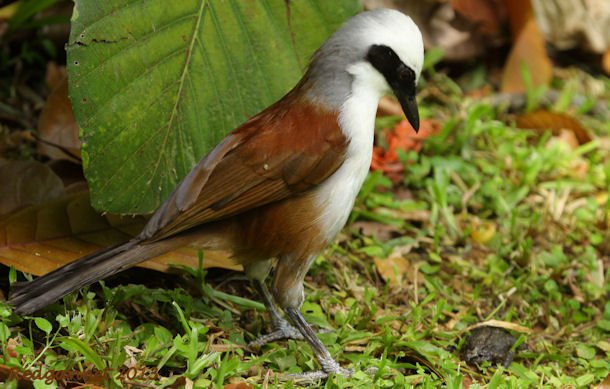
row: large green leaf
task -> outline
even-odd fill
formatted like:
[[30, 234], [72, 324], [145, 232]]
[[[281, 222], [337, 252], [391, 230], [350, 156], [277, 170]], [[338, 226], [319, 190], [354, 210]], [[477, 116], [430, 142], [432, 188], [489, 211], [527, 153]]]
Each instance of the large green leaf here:
[[119, 213], [146, 213], [155, 209], [196, 162], [229, 131], [283, 95], [298, 81], [312, 53], [344, 20], [359, 10], [359, 0], [182, 0], [178, 1], [156, 0], [76, 0], [68, 49], [68, 64], [70, 96], [84, 142], [82, 156], [94, 206], [98, 209]]

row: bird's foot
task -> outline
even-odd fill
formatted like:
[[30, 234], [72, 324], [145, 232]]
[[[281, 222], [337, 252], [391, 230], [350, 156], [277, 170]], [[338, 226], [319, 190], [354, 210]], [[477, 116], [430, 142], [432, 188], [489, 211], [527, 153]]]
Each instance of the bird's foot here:
[[335, 360], [331, 358], [332, 359], [321, 361], [319, 362], [322, 364], [323, 370], [309, 372], [298, 374], [288, 374], [283, 376], [284, 379], [289, 381], [305, 383], [306, 382], [312, 382], [320, 380], [325, 379], [332, 375], [340, 375], [344, 377], [349, 377], [354, 374], [354, 369], [347, 369], [340, 366]]
[[261, 336], [256, 339], [248, 344], [248, 348], [254, 349], [259, 348], [268, 343], [278, 340], [286, 339], [303, 340], [304, 338], [300, 331], [294, 327], [285, 320], [281, 319], [274, 327], [276, 328], [272, 332]]

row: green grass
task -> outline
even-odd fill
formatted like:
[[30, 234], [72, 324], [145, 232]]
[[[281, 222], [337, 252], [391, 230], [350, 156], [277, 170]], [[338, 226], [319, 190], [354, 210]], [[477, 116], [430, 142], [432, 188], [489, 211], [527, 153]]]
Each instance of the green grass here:
[[[512, 388], [543, 387], [590, 387], [610, 375], [610, 272], [609, 246], [610, 119], [587, 112], [587, 102], [580, 108], [567, 103], [576, 94], [609, 106], [610, 82], [573, 72], [554, 80], [553, 88], [563, 91], [554, 108], [575, 115], [593, 135], [594, 141], [572, 150], [559, 143], [549, 142], [550, 136], [515, 128], [508, 113], [481, 100], [469, 99], [461, 89], [473, 82], [456, 82], [439, 73], [429, 72], [423, 85], [422, 115], [439, 119], [444, 125], [441, 133], [428, 141], [421, 154], [405, 153], [405, 181], [395, 188], [380, 174], [370, 174], [358, 201], [349, 224], [335, 243], [316, 260], [306, 280], [305, 317], [318, 328], [331, 329], [319, 336], [342, 366], [355, 368], [353, 378], [335, 377], [316, 386], [328, 388], [459, 387]], [[25, 369], [62, 370], [108, 369], [109, 375], [102, 387], [121, 387], [120, 372], [132, 367], [148, 374], [144, 382], [153, 387], [182, 387], [191, 379], [196, 388], [218, 387], [245, 379], [254, 387], [293, 387], [293, 383], [282, 383], [266, 372], [295, 373], [319, 369], [310, 348], [302, 341], [277, 342], [254, 354], [244, 349], [248, 341], [268, 330], [267, 317], [248, 283], [241, 276], [190, 269], [172, 277], [168, 287], [158, 288], [135, 285], [93, 287], [52, 307], [35, 320], [14, 318], [6, 305], [0, 308], [1, 365]], [[460, 350], [472, 324], [493, 319], [531, 328], [531, 334], [514, 333], [525, 345], [508, 368], [492, 365], [470, 366], [460, 360]], [[401, 285], [389, 285], [379, 276], [373, 258], [384, 258], [399, 249], [413, 267]], [[529, 109], [539, 107], [540, 91], [532, 91], [527, 102]], [[371, 229], [367, 235], [352, 226], [354, 221], [369, 221]], [[55, 387], [38, 380], [35, 388]], [[381, 238], [375, 231], [383, 229], [390, 238]], [[373, 366], [379, 370], [374, 375], [364, 372]]]

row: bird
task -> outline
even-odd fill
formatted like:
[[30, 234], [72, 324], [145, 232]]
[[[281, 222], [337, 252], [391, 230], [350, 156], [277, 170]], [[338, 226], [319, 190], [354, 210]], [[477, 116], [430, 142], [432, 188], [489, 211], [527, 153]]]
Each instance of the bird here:
[[[378, 102], [384, 94], [394, 93], [414, 131], [419, 130], [419, 117], [416, 99], [416, 86], [423, 66], [424, 50], [421, 32], [409, 16], [393, 9], [376, 9], [359, 13], [348, 20], [322, 44], [312, 56], [302, 79], [282, 98], [229, 133], [197, 163], [153, 214], [141, 232], [128, 242], [94, 252], [38, 278], [14, 288], [9, 300], [17, 315], [31, 314], [70, 293], [144, 261], [183, 246], [227, 250], [244, 268], [245, 273], [260, 295], [269, 314], [273, 330], [250, 344], [256, 347], [281, 338], [304, 339], [309, 343], [321, 367], [320, 371], [310, 372], [313, 377], [323, 378], [333, 374], [350, 375], [351, 371], [340, 366], [317, 336], [300, 311], [304, 298], [303, 281], [312, 262], [345, 225], [370, 166], [374, 137], [374, 124]], [[273, 276], [269, 288], [265, 281], [271, 272]]]

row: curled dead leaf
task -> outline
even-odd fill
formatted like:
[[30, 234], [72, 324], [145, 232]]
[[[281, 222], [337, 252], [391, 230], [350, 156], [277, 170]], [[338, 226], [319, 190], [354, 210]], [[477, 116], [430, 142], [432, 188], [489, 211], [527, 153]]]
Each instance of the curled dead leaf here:
[[563, 137], [561, 140], [565, 141], [568, 145], [573, 145], [573, 139], [568, 138], [575, 138], [577, 146], [591, 141], [591, 137], [576, 118], [564, 113], [553, 112], [546, 110], [538, 110], [533, 112], [520, 115], [516, 119], [516, 123], [519, 128], [529, 129], [541, 132], [548, 130], [556, 137]]
[[474, 220], [471, 225], [472, 228], [471, 233], [471, 237], [474, 242], [481, 244], [487, 244], [495, 236], [496, 232], [496, 226], [494, 223], [486, 221], [478, 221]]
[[529, 72], [534, 86], [546, 85], [550, 82], [552, 75], [552, 65], [551, 61], [546, 53], [544, 40], [532, 16], [530, 17], [518, 35], [514, 43], [503, 71], [501, 87], [502, 92], [526, 92], [526, 86], [522, 76], [521, 66], [525, 65]]

